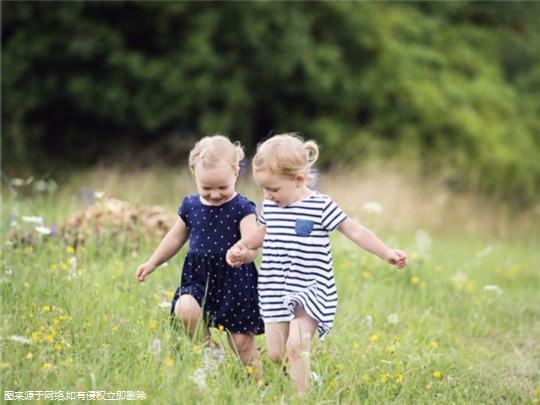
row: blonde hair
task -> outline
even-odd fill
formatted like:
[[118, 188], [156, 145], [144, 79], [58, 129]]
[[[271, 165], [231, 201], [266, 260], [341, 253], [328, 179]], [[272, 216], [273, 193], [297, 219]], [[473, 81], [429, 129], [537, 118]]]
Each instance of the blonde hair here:
[[200, 163], [204, 169], [209, 169], [214, 168], [218, 162], [224, 161], [230, 165], [236, 173], [239, 171], [240, 162], [245, 156], [244, 151], [239, 142], [231, 142], [227, 137], [220, 135], [215, 135], [213, 136], [207, 136], [198, 141], [190, 153], [189, 158], [189, 167], [192, 173], [194, 173], [196, 165]]
[[274, 174], [294, 177], [300, 174], [304, 175], [309, 181], [310, 177], [310, 169], [319, 157], [319, 148], [316, 142], [312, 140], [306, 141], [296, 133], [286, 133], [273, 136], [264, 142], [258, 145], [257, 152], [253, 159], [253, 171], [262, 171], [267, 170]]

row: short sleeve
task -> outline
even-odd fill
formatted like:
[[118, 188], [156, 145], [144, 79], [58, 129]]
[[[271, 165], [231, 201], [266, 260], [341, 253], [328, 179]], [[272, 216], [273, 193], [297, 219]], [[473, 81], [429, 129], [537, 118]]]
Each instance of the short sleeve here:
[[262, 225], [266, 225], [265, 212], [266, 199], [263, 203], [263, 205], [261, 213], [258, 219], [259, 223]]
[[323, 209], [322, 214], [321, 224], [327, 231], [331, 232], [337, 229], [342, 222], [347, 218], [347, 216], [336, 203], [329, 198], [327, 203]]
[[242, 219], [247, 216], [253, 214], [257, 217], [256, 205], [254, 202], [244, 197], [242, 197], [239, 201], [239, 208], [240, 218]]
[[182, 202], [178, 210], [178, 215], [184, 222], [189, 228], [189, 220], [188, 216], [189, 208], [191, 204], [189, 202], [189, 197], [185, 197]]

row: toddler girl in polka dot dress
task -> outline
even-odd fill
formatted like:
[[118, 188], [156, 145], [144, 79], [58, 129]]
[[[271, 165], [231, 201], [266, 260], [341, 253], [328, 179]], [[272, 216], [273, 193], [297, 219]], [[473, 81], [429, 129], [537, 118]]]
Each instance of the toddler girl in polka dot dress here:
[[[222, 135], [202, 138], [190, 153], [189, 166], [197, 186], [198, 194], [186, 197], [179, 208], [179, 216], [174, 226], [163, 239], [149, 260], [137, 268], [136, 279], [141, 282], [159, 266], [174, 256], [189, 239], [189, 249], [183, 265], [181, 284], [174, 296], [171, 313], [181, 320], [187, 332], [192, 338], [201, 326], [204, 336], [204, 345], [209, 348], [213, 347], [209, 326], [227, 330], [229, 344], [244, 365], [249, 365], [260, 374], [260, 354], [253, 337], [264, 332], [264, 325], [259, 314], [257, 288], [257, 270], [253, 262], [258, 253], [258, 249], [250, 250], [247, 254], [248, 259], [239, 267], [230, 267], [226, 261], [226, 252], [241, 237], [256, 230], [256, 204], [234, 191], [239, 171], [239, 162], [245, 157], [242, 147]], [[199, 325], [201, 318], [204, 324]]]

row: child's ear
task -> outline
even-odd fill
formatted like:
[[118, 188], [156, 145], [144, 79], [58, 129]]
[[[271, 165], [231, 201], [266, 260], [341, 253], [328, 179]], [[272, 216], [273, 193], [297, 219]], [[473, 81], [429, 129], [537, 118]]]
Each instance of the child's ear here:
[[306, 180], [304, 175], [303, 174], [299, 174], [295, 176], [295, 181], [297, 186], [300, 187], [304, 186]]

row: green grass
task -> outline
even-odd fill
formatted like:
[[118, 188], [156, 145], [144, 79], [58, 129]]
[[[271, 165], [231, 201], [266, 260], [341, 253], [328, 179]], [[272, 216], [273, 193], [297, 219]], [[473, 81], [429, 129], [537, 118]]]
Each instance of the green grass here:
[[[333, 234], [334, 262], [340, 300], [334, 327], [324, 343], [315, 342], [311, 365], [320, 378], [304, 399], [294, 398], [286, 376], [263, 355], [265, 385], [261, 388], [251, 381], [232, 355], [220, 367], [206, 374], [204, 382], [197, 378], [197, 370], [203, 367], [200, 343], [188, 340], [169, 323], [168, 310], [159, 304], [169, 301], [178, 283], [184, 250], [140, 285], [135, 282], [134, 271], [151, 254], [157, 242], [146, 236], [136, 242], [135, 232], [85, 242], [84, 248], [75, 250], [59, 237], [35, 237], [31, 244], [2, 243], [0, 261], [1, 314], [0, 333], [0, 384], [3, 402], [6, 392], [35, 393], [49, 391], [47, 396], [96, 390], [107, 396], [121, 392], [144, 392], [148, 403], [344, 403], [538, 403], [540, 396], [540, 259], [533, 237], [509, 240], [445, 232], [443, 236], [404, 229], [398, 232], [385, 230], [372, 217], [371, 225], [382, 238], [408, 251], [411, 260], [407, 270], [398, 271], [356, 247], [340, 234]], [[33, 193], [15, 198], [3, 194], [2, 223], [14, 212], [24, 228], [34, 227], [20, 221], [21, 215], [39, 215], [54, 224], [82, 207], [77, 187], [65, 185], [48, 197]], [[141, 194], [156, 180], [150, 177], [127, 192], [136, 203], [144, 199]], [[168, 188], [164, 204], [174, 212], [180, 197]], [[12, 340], [14, 335], [32, 340], [30, 344]], [[225, 333], [215, 331], [215, 338], [225, 343]], [[72, 256], [77, 258], [76, 271], [70, 271]], [[126, 191], [117, 184], [110, 184], [107, 191], [119, 186], [119, 194]], [[483, 286], [496, 286], [501, 290], [487, 290]], [[154, 348], [159, 339], [159, 356]], [[264, 348], [263, 336], [257, 342]], [[44, 403], [59, 401], [44, 399]]]

